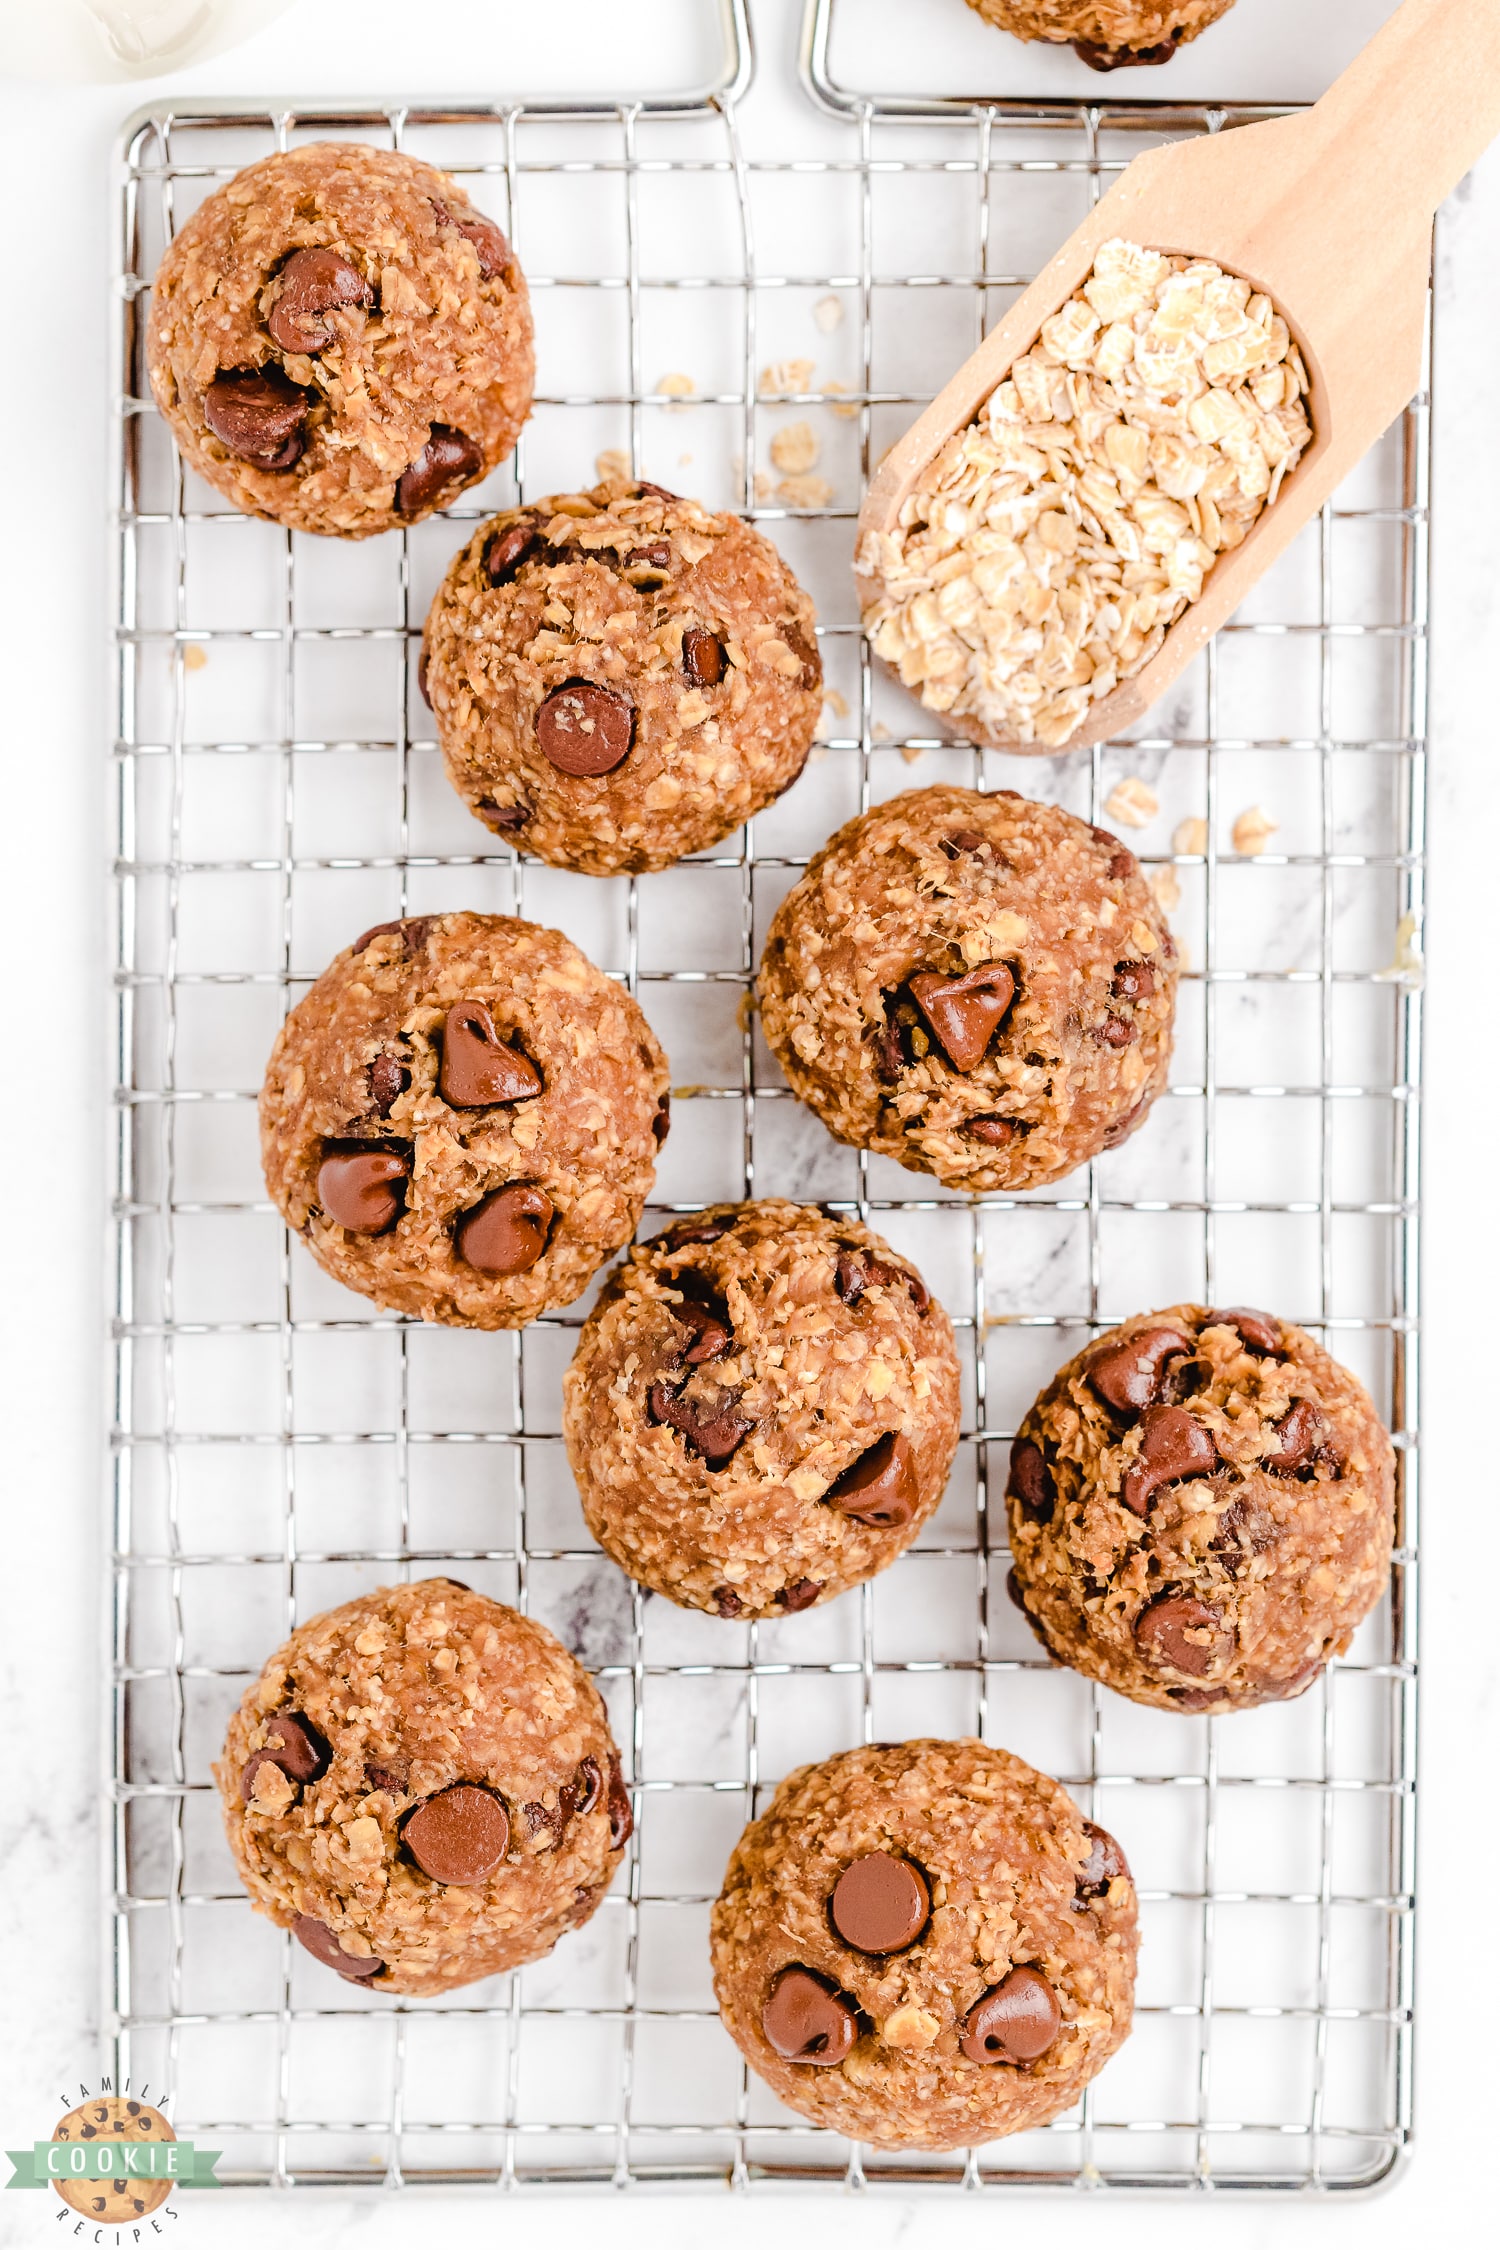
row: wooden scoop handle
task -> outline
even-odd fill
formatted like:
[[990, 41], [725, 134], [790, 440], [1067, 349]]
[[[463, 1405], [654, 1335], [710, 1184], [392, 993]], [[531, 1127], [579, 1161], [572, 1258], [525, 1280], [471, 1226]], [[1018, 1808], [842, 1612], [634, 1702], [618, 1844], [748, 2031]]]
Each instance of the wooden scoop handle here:
[[[1337, 204], [1357, 201], [1382, 207], [1402, 228], [1425, 224], [1500, 131], [1500, 7], [1495, 0], [1406, 0], [1303, 121], [1320, 146], [1320, 164], [1336, 149], [1340, 170], [1330, 169], [1323, 183]], [[1326, 206], [1316, 217], [1321, 226], [1329, 215]]]

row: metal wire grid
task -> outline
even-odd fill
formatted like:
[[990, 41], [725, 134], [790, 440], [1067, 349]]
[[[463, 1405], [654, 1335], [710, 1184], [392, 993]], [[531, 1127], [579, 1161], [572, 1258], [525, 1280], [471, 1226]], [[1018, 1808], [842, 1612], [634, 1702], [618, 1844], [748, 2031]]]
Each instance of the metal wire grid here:
[[[839, 294], [858, 363], [845, 393], [798, 378], [796, 409], [855, 409], [859, 478], [952, 363], [951, 338], [934, 335], [920, 381], [885, 377], [882, 308], [958, 300], [972, 340], [1029, 273], [1006, 249], [1007, 220], [1046, 183], [1096, 195], [1129, 151], [1130, 107], [1014, 114], [1002, 103], [918, 129], [863, 103], [792, 162], [745, 152], [743, 43], [722, 94], [686, 107], [152, 111], [128, 128], [123, 165], [117, 924], [117, 1404], [113, 1493], [111, 1992], [115, 2071], [168, 2088], [179, 2127], [227, 2148], [224, 2177], [272, 2182], [662, 2180], [1351, 2189], [1389, 2176], [1410, 2129], [1419, 990], [1381, 974], [1397, 918], [1422, 913], [1428, 404], [1417, 401], [1370, 476], [1303, 541], [1311, 601], [1300, 612], [1290, 583], [1217, 643], [1164, 732], [1071, 761], [1016, 765], [928, 735], [868, 667], [845, 580], [853, 488], [824, 510], [768, 495], [758, 371], [793, 299]], [[625, 381], [545, 395], [496, 503], [580, 479], [606, 417], [643, 473], [662, 475], [686, 414], [728, 414], [740, 506], [777, 535], [818, 594], [828, 672], [854, 689], [800, 790], [690, 872], [686, 904], [655, 920], [673, 877], [597, 886], [528, 865], [433, 812], [431, 742], [408, 662], [423, 614], [421, 533], [383, 540], [396, 610], [388, 622], [320, 623], [310, 594], [358, 558], [247, 523], [183, 473], [148, 409], [137, 321], [156, 253], [187, 204], [255, 154], [330, 130], [414, 148], [463, 172], [511, 227], [543, 314], [561, 299], [625, 307]], [[878, 1584], [787, 1625], [735, 1627], [650, 1605], [590, 1548], [564, 1488], [556, 1386], [578, 1315], [508, 1338], [467, 1339], [382, 1318], [322, 1280], [274, 1222], [253, 1162], [253, 1097], [273, 1021], [365, 914], [479, 903], [560, 919], [640, 995], [690, 1084], [650, 1218], [758, 1187], [856, 1207], [924, 1263], [968, 1347], [966, 1431], [953, 1493], [921, 1546]], [[1102, 819], [1112, 777], [1186, 777], [1207, 828], [1203, 849], [1158, 855], [1192, 891], [1179, 1082], [1140, 1142], [1048, 1195], [960, 1202], [828, 1143], [786, 1094], [741, 1008], [768, 912], [836, 818], [914, 780], [1016, 784]], [[728, 1842], [781, 1771], [853, 1739], [972, 1729], [1055, 1769], [1128, 1844], [1147, 1929], [1139, 2028], [1112, 2070], [1054, 2127], [954, 2159], [892, 2158], [806, 2129], [749, 2078], [713, 2017], [702, 1930]], [[467, 1578], [546, 1617], [595, 1665], [628, 1761], [638, 1826], [626, 1873], [594, 1923], [541, 1967], [431, 2003], [393, 2003], [337, 1987], [246, 1908], [221, 1845], [207, 1764], [245, 1679], [291, 1624], [359, 1588], [459, 1560]], [[1366, 1375], [1398, 1433], [1404, 1508], [1392, 1599], [1328, 1679], [1287, 1712], [1163, 1723], [1046, 1665], [1004, 1601], [1004, 1448], [1032, 1389], [1087, 1332], [1147, 1303], [1253, 1295], [1306, 1320]], [[674, 409], [653, 391], [646, 306], [655, 295], [729, 305], [739, 333], [737, 377]], [[678, 198], [729, 191], [735, 262], [713, 270], [656, 271], [645, 203], [664, 181]], [[1249, 773], [1311, 781], [1308, 846], [1241, 865], [1219, 851]], [[972, 255], [936, 272], [883, 257], [884, 204], [937, 187], [962, 196]], [[536, 212], [560, 179], [621, 230], [617, 268], [559, 270]], [[1238, 1121], [1251, 1102], [1274, 1130], [1312, 1105], [1313, 1176], [1297, 1193], [1253, 1184]], [[1241, 656], [1259, 680], [1292, 655], [1312, 666], [1311, 723], [1261, 730], [1237, 720]], [[345, 694], [388, 658], [377, 728], [309, 727], [306, 661], [333, 651]], [[767, 248], [811, 233], [810, 207], [853, 191], [857, 255], [812, 272]], [[1249, 928], [1311, 908], [1310, 949], [1292, 969], [1258, 966], [1237, 896], [1249, 881]], [[1341, 599], [1348, 538], [1376, 545], [1389, 612], [1351, 618]], [[1340, 667], [1349, 649], [1391, 660], [1361, 725], [1345, 721]], [[245, 651], [266, 656], [273, 724], [233, 726]], [[327, 776], [353, 852], [308, 840]], [[573, 475], [540, 474], [554, 414], [573, 444]], [[1311, 1067], [1243, 1070], [1246, 1028], [1281, 1065], [1302, 1045]], [[270, 562], [274, 612], [253, 609], [250, 551]], [[801, 209], [779, 235], [762, 206], [792, 186]], [[1311, 1233], [1312, 1259], [1282, 1261], [1284, 1223]], [[1348, 1119], [1377, 1120], [1372, 1155], [1346, 1146]], [[1221, 112], [1172, 117], [1168, 130], [1222, 128]], [[1237, 1286], [1268, 1255], [1282, 1287]], [[194, 694], [228, 663], [218, 704]], [[462, 533], [437, 525], [436, 567]]]

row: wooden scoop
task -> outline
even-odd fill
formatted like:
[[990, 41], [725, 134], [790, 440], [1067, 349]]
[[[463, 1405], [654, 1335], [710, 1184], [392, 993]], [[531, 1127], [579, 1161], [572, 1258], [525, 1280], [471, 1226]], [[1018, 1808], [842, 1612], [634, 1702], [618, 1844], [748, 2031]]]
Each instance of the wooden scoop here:
[[[1500, 129], [1500, 7], [1495, 0], [1407, 0], [1317, 105], [1300, 114], [1156, 148], [1137, 158], [992, 333], [881, 463], [862, 509], [858, 535], [893, 531], [912, 486], [954, 433], [966, 427], [1051, 316], [1087, 279], [1100, 246], [1116, 236], [1164, 253], [1208, 258], [1269, 296], [1301, 348], [1311, 383], [1312, 444], [1241, 545], [1212, 566], [1201, 598], [1186, 610], [1149, 664], [1088, 711], [1065, 747], [1084, 749], [1132, 726], [1176, 679], [1421, 386], [1433, 214]], [[1007, 749], [1051, 755], [1048, 745], [1001, 742], [969, 719], [953, 718], [957, 731]], [[861, 575], [862, 600], [875, 590]]]

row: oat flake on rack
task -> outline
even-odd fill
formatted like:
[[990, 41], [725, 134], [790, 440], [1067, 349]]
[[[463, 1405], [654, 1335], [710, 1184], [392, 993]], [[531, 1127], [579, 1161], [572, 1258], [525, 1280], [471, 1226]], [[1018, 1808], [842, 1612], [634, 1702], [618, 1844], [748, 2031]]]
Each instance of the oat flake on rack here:
[[857, 562], [866, 583], [864, 625], [876, 651], [925, 704], [993, 740], [1062, 748], [1093, 705], [1150, 662], [1175, 620], [1198, 598], [1217, 556], [1239, 545], [1311, 441], [1305, 367], [1283, 321], [1267, 298], [1207, 260], [1187, 261], [1116, 239], [1102, 246], [1085, 286], [1053, 315], [968, 427], [951, 437], [906, 500], [897, 531], [864, 537]]

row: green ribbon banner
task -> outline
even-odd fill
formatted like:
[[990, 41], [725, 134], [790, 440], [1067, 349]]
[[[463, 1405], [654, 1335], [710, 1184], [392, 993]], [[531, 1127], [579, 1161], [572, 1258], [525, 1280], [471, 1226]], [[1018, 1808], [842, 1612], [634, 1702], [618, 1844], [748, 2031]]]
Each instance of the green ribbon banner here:
[[30, 2150], [5, 2150], [13, 2171], [5, 2190], [45, 2189], [49, 2184], [126, 2177], [148, 2181], [168, 2180], [183, 2188], [219, 2188], [213, 2169], [223, 2151], [198, 2148], [190, 2141], [128, 2142], [100, 2138], [90, 2142], [36, 2141]]

